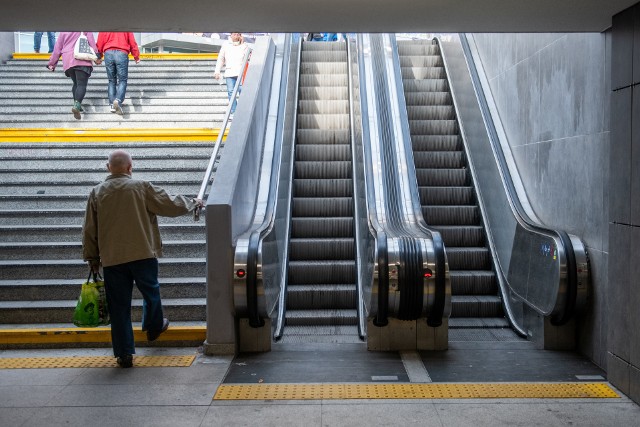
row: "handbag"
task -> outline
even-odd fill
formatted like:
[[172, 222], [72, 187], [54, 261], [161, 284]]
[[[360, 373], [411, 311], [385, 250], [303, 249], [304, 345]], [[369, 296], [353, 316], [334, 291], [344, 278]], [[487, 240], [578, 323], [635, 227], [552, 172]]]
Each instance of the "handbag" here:
[[99, 273], [90, 272], [88, 278], [82, 285], [80, 295], [77, 302], [73, 317], [73, 324], [79, 327], [94, 327], [110, 324], [110, 320], [104, 283], [103, 279]]
[[98, 58], [91, 46], [90, 46], [87, 38], [83, 31], [78, 38], [75, 44], [74, 49], [74, 58], [80, 60], [93, 61], [97, 61]]

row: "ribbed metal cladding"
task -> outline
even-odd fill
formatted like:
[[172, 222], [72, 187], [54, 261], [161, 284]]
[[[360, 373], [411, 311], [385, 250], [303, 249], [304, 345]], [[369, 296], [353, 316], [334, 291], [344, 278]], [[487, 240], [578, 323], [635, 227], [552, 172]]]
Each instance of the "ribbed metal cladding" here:
[[[445, 244], [449, 265], [452, 290], [452, 318], [503, 318], [501, 302], [497, 294], [498, 290], [479, 210], [477, 204], [472, 180], [467, 168], [467, 162], [444, 66], [438, 45], [427, 41], [398, 41], [401, 68], [416, 170], [423, 215], [428, 225], [441, 232]], [[497, 322], [477, 322], [485, 327]]]
[[[285, 337], [294, 335], [314, 342], [314, 331], [326, 326], [357, 325], [356, 258], [354, 237], [352, 164], [349, 126], [348, 69], [346, 44], [339, 42], [303, 42], [301, 60], [292, 203], [292, 222], [289, 252]], [[358, 331], [352, 328], [335, 330]]]

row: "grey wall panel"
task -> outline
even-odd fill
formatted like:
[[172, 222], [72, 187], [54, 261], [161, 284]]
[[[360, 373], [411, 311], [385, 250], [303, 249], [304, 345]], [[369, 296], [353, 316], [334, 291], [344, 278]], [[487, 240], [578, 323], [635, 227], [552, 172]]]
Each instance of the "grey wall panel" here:
[[[581, 320], [584, 326], [580, 329], [579, 344], [580, 352], [591, 359], [599, 366], [606, 367], [608, 323], [608, 297], [606, 289], [604, 286], [593, 287], [587, 301], [588, 309], [592, 314], [591, 316], [584, 316]], [[595, 283], [607, 283], [608, 279], [608, 261], [609, 257], [607, 253], [592, 248], [589, 252], [592, 280]]]
[[612, 92], [611, 103], [611, 110], [612, 124], [610, 147], [609, 206], [609, 218], [610, 222], [628, 224], [630, 220], [630, 209], [631, 145], [631, 120], [632, 88], [625, 88]]
[[625, 227], [630, 240], [629, 259], [629, 278], [628, 282], [629, 292], [629, 298], [625, 303], [628, 308], [628, 314], [629, 334], [628, 339], [630, 347], [630, 355], [628, 359], [632, 366], [640, 367], [640, 334], [637, 329], [640, 324], [640, 282], [638, 279], [640, 276], [640, 263], [633, 261], [633, 254], [640, 254], [640, 228], [636, 227]]
[[619, 390], [628, 395], [630, 392], [630, 366], [628, 362], [608, 352], [607, 365], [607, 379]]
[[633, 11], [628, 10], [614, 16], [612, 20], [612, 88], [614, 90], [631, 85], [633, 77], [632, 67], [633, 63], [633, 46], [634, 16]]
[[[640, 86], [632, 86], [631, 129], [631, 144], [630, 151], [626, 152], [625, 167], [628, 163], [630, 186], [629, 194], [630, 200], [630, 211], [629, 224], [639, 226], [640, 224]], [[618, 159], [621, 161], [624, 159]]]
[[640, 370], [633, 366], [629, 366], [629, 396], [636, 402], [640, 402]]
[[612, 353], [624, 360], [629, 362], [630, 352], [630, 334], [635, 332], [635, 327], [631, 329], [629, 300], [630, 296], [630, 270], [631, 228], [625, 225], [610, 224], [610, 252], [608, 280], [609, 284], [609, 312], [608, 349]]
[[632, 84], [636, 84], [640, 82], [640, 8], [636, 5], [627, 11], [628, 15], [633, 15], [633, 44], [632, 65]]

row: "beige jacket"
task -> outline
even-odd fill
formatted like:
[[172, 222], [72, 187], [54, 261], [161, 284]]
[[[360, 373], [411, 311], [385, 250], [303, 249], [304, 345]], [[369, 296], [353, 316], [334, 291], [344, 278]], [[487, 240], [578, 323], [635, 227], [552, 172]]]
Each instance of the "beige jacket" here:
[[103, 267], [144, 259], [162, 257], [162, 244], [156, 215], [172, 217], [183, 215], [193, 210], [196, 204], [182, 196], [170, 196], [162, 189], [142, 180], [136, 180], [125, 174], [113, 174], [108, 176], [104, 182], [98, 185], [91, 191], [87, 204], [83, 229], [83, 256], [85, 261], [101, 261]]

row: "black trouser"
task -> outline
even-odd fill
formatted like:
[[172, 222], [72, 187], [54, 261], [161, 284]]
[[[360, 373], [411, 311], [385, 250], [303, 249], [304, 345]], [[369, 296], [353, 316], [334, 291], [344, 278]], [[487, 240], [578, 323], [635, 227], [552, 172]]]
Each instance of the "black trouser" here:
[[73, 82], [72, 91], [73, 97], [75, 101], [82, 102], [85, 96], [88, 82], [90, 75], [86, 72], [75, 68], [71, 68], [66, 72], [67, 76], [71, 78]]

